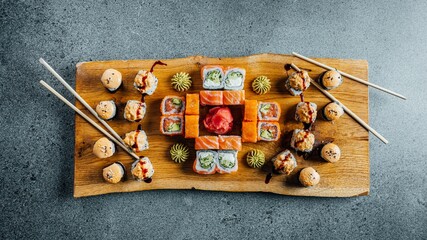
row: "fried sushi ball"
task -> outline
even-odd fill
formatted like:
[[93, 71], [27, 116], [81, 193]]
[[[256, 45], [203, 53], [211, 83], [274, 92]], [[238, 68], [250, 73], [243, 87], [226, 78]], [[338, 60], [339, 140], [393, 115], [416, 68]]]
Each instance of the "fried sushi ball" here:
[[106, 137], [102, 137], [96, 141], [93, 147], [93, 153], [99, 158], [107, 158], [112, 156], [115, 152], [115, 147], [114, 143], [107, 138]]
[[330, 90], [334, 89], [338, 87], [342, 84], [343, 80], [342, 76], [341, 75], [338, 71], [331, 70], [323, 73], [319, 78], [319, 82], [325, 89]]
[[299, 176], [299, 180], [302, 185], [306, 187], [309, 187], [314, 186], [318, 184], [320, 180], [320, 176], [319, 174], [314, 168], [310, 167], [305, 167], [307, 168], [302, 169]]
[[324, 107], [322, 113], [325, 120], [332, 121], [338, 120], [344, 113], [342, 106], [335, 102], [331, 102]]
[[326, 161], [333, 163], [337, 162], [340, 159], [341, 155], [341, 151], [339, 147], [335, 144], [333, 143], [329, 143], [325, 145], [324, 145], [321, 150], [321, 157]]
[[105, 120], [109, 120], [115, 117], [117, 110], [115, 103], [111, 100], [107, 101], [101, 101], [96, 107], [96, 111], [99, 117]]
[[122, 75], [118, 70], [112, 69], [106, 69], [101, 78], [101, 81], [104, 86], [105, 87], [111, 92], [115, 92], [122, 84]]

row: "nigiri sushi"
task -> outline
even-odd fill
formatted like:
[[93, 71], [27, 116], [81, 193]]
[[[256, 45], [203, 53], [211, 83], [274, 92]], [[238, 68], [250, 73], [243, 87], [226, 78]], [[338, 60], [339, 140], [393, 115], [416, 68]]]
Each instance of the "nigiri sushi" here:
[[276, 102], [259, 102], [258, 105], [258, 120], [261, 121], [279, 121], [280, 116], [281, 114], [281, 110], [280, 105]]
[[203, 88], [208, 89], [223, 89], [224, 85], [224, 74], [223, 67], [218, 65], [206, 65], [201, 68], [201, 76], [203, 83]]
[[200, 136], [195, 139], [195, 148], [196, 150], [215, 149], [219, 149], [219, 141], [218, 136]]
[[184, 97], [174, 96], [165, 96], [162, 101], [161, 106], [161, 111], [162, 115], [183, 115], [185, 111], [185, 99]]
[[149, 148], [148, 139], [146, 134], [145, 131], [141, 130], [135, 130], [137, 131], [133, 131], [126, 133], [125, 137], [123, 140], [124, 143], [131, 148], [132, 148], [133, 151], [138, 152], [145, 150]]
[[104, 87], [108, 89], [110, 92], [114, 92], [118, 90], [122, 84], [122, 75], [118, 70], [112, 69], [106, 69], [101, 78], [101, 81]]
[[162, 116], [160, 122], [160, 130], [163, 134], [172, 136], [175, 135], [182, 135], [184, 131], [184, 121], [183, 116], [177, 115], [172, 115], [168, 116]]
[[245, 91], [243, 90], [237, 90], [233, 91], [223, 91], [223, 104], [226, 105], [243, 105], [245, 101]]
[[263, 141], [276, 141], [279, 139], [280, 135], [280, 126], [278, 122], [258, 122], [258, 140]]
[[258, 107], [258, 101], [256, 100], [245, 100], [244, 107], [244, 121], [252, 121], [256, 122], [257, 121]]
[[151, 72], [144, 70], [140, 70], [136, 76], [134, 80], [134, 87], [142, 94], [152, 95], [155, 91], [157, 87], [158, 83], [158, 80], [156, 76]]
[[133, 122], [137, 122], [141, 121], [144, 117], [146, 112], [146, 104], [143, 102], [136, 100], [129, 100], [126, 105], [124, 113], [124, 118], [129, 121]]
[[224, 89], [235, 90], [239, 90], [243, 89], [246, 74], [246, 70], [242, 68], [234, 67], [227, 67], [226, 69], [225, 67], [224, 80]]
[[185, 129], [184, 127], [185, 135], [184, 133], [185, 138], [197, 138], [199, 135], [199, 115], [185, 115]]
[[208, 150], [200, 150], [196, 152], [196, 158], [193, 165], [193, 171], [199, 174], [214, 174], [216, 171], [216, 163], [218, 158], [218, 154], [216, 151]]
[[258, 138], [257, 137], [258, 133], [257, 132], [257, 122], [248, 122], [244, 121], [243, 123], [242, 121], [242, 142], [247, 142], [256, 143]]
[[199, 98], [199, 94], [186, 94], [186, 101], [185, 114], [190, 115], [199, 115], [199, 105], [200, 103]]
[[205, 105], [222, 105], [223, 103], [223, 92], [221, 91], [200, 91], [200, 104], [204, 106]]
[[240, 151], [242, 148], [242, 141], [241, 136], [234, 136], [220, 135], [219, 137], [218, 135], [219, 143], [219, 149], [224, 150], [233, 150]]
[[238, 170], [237, 151], [231, 151], [228, 150], [224, 151], [218, 151], [218, 155], [217, 162], [216, 171], [221, 174], [235, 172]]

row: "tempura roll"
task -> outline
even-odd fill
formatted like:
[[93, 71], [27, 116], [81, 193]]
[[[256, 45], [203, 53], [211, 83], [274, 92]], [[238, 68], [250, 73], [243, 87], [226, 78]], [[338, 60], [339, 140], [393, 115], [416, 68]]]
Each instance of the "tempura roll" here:
[[140, 181], [146, 181], [152, 178], [152, 177], [154, 173], [154, 169], [152, 164], [149, 158], [147, 157], [141, 157], [140, 159], [135, 161], [132, 165], [131, 173], [135, 180]]
[[310, 131], [306, 130], [299, 129], [295, 129], [292, 136], [290, 145], [293, 148], [297, 151], [306, 152], [312, 152], [315, 141], [315, 136]]
[[297, 167], [297, 163], [295, 158], [293, 154], [288, 150], [286, 149], [280, 153], [275, 156], [272, 160], [274, 167], [275, 172], [283, 174], [288, 175]]
[[124, 118], [129, 121], [133, 122], [137, 122], [141, 121], [144, 117], [146, 112], [146, 106], [145, 102], [143, 102], [136, 100], [128, 100], [124, 111]]
[[135, 130], [137, 131], [133, 131], [126, 133], [125, 137], [123, 140], [124, 143], [131, 148], [132, 148], [132, 150], [136, 152], [140, 152], [149, 148], [149, 145], [147, 136], [145, 132], [146, 131], [140, 130]]

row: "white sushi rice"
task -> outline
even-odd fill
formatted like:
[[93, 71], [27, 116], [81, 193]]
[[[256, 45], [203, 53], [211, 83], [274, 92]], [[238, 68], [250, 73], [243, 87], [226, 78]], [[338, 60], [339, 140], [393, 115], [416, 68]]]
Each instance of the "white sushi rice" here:
[[[235, 172], [238, 170], [237, 151], [218, 151], [218, 156], [216, 164], [218, 169], [223, 173], [228, 173]], [[233, 164], [233, 166], [229, 168], [230, 167], [223, 166], [224, 163], [229, 163]]]
[[[213, 68], [208, 68], [203, 70], [203, 88], [208, 89], [223, 89], [224, 87], [224, 73], [222, 69], [218, 67], [211, 67]], [[216, 83], [212, 81], [206, 79], [209, 72], [214, 71], [214, 70], [218, 70], [220, 73], [221, 77], [221, 81], [218, 83]]]
[[[241, 68], [233, 68], [231, 69], [230, 69], [225, 72], [224, 83], [224, 89], [231, 90], [239, 90], [243, 89], [244, 85], [244, 82], [246, 74], [246, 70]], [[242, 77], [235, 78], [231, 78], [228, 76], [232, 73], [236, 73], [234, 72], [241, 73], [242, 75]]]
[[[207, 173], [205, 174], [210, 174], [215, 173], [216, 165], [218, 157], [218, 153], [216, 151], [206, 150], [201, 150], [196, 152], [196, 164], [195, 169], [198, 171], [202, 171]], [[213, 158], [213, 162], [211, 167], [207, 169], [202, 167], [200, 161], [200, 159], [206, 158], [207, 157], [211, 157]]]

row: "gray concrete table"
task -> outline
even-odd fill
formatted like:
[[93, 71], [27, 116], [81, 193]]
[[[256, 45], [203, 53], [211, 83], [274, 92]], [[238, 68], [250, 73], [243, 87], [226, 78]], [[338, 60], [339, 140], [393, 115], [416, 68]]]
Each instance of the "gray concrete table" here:
[[[2, 238], [79, 239], [83, 237], [90, 239], [147, 239], [151, 238], [172, 239], [228, 238], [237, 239], [281, 239], [285, 238], [348, 239], [376, 238], [381, 239], [427, 239], [427, 168], [426, 96], [427, 82], [423, 76], [427, 71], [427, 1], [338, 1], [334, 2], [312, 1], [247, 1], [243, 2], [211, 1], [99, 1], [95, 3], [56, 1], [1, 1], [0, 14], [0, 104], [1, 214], [0, 229]], [[116, 59], [167, 58], [185, 57], [198, 54], [210, 56], [240, 56], [266, 52], [289, 53], [293, 51], [318, 57], [368, 59], [370, 68], [370, 81], [406, 95], [408, 100], [404, 101], [375, 90], [370, 90], [370, 124], [391, 141], [387, 146], [371, 135], [371, 196], [345, 199], [290, 197], [259, 193], [236, 193], [189, 191], [153, 191], [107, 195], [78, 199], [72, 197], [73, 183], [74, 113], [38, 84], [38, 80], [45, 79], [71, 100], [71, 96], [36, 60], [43, 56], [74, 85], [75, 64], [80, 61]]]

